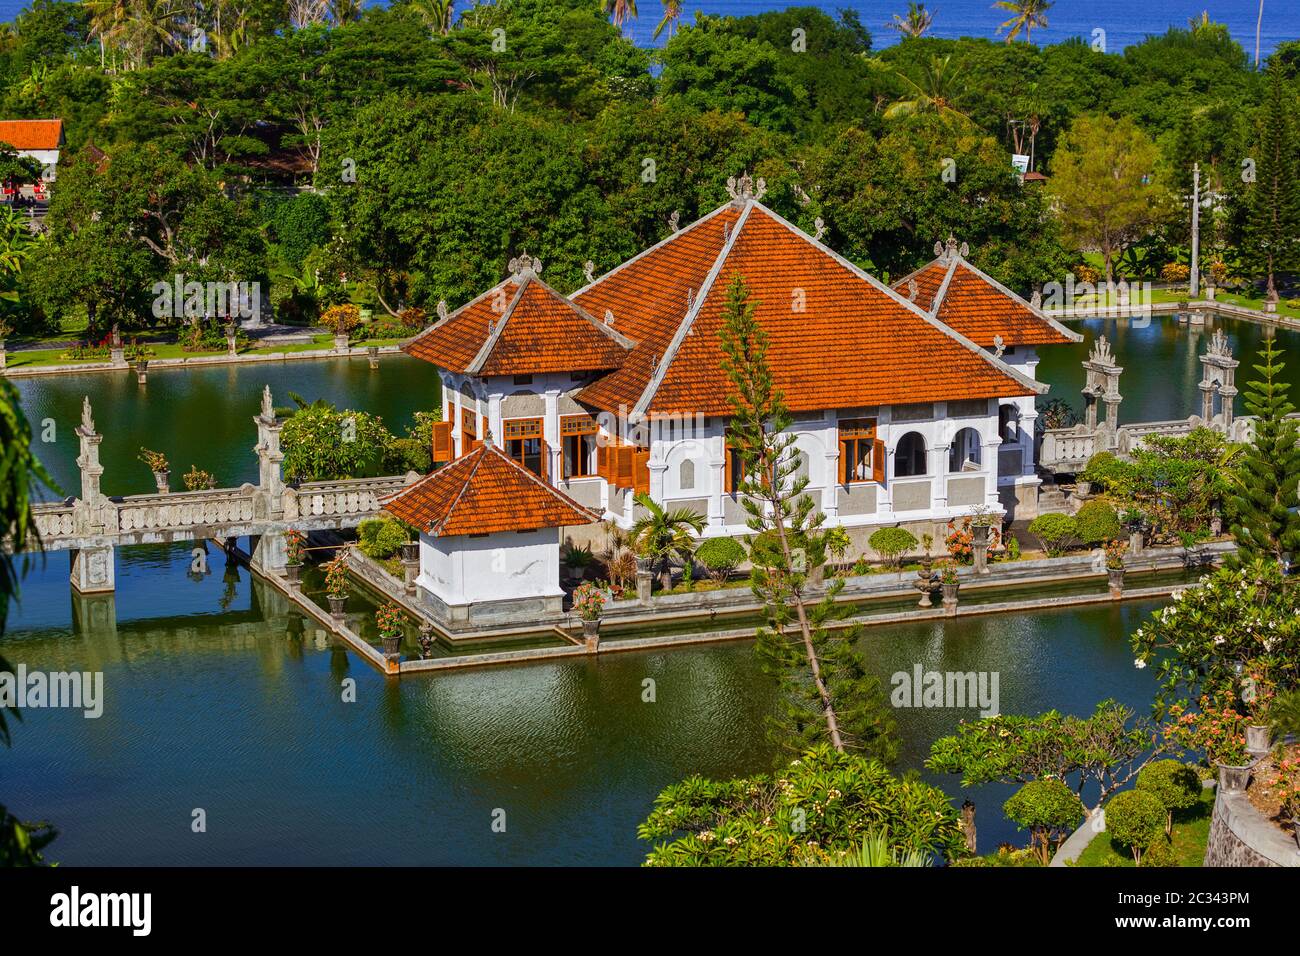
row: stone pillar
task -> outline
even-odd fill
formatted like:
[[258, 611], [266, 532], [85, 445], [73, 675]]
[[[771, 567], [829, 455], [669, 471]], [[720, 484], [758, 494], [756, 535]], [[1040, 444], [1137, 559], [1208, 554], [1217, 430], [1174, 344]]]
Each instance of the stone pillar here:
[[974, 570], [977, 575], [984, 575], [989, 573], [988, 564], [988, 556], [990, 529], [987, 525], [974, 525], [972, 529]]
[[125, 358], [125, 351], [120, 332], [119, 326], [116, 323], [111, 330], [110, 343], [110, 361], [112, 366], [118, 368], [123, 368], [127, 367], [127, 362]]
[[[1199, 357], [1203, 370], [1202, 380], [1198, 385], [1202, 393], [1202, 417], [1207, 425], [1219, 428], [1226, 434], [1230, 432], [1234, 416], [1233, 401], [1238, 391], [1235, 387], [1235, 370], [1239, 362], [1233, 358], [1227, 338], [1221, 329], [1215, 329], [1205, 353]], [[1214, 419], [1214, 394], [1217, 390], [1220, 398], [1221, 418], [1217, 423]]]
[[281, 573], [287, 565], [287, 539], [283, 530], [273, 530], [252, 538], [250, 542], [252, 553], [250, 565], [254, 570], [263, 573]]
[[[1083, 392], [1085, 403], [1085, 423], [1088, 432], [1106, 432], [1106, 441], [1098, 441], [1098, 450], [1114, 448], [1114, 437], [1118, 430], [1118, 411], [1123, 398], [1118, 389], [1119, 378], [1123, 368], [1116, 365], [1110, 346], [1105, 336], [1100, 336], [1088, 358], [1082, 363], [1086, 376], [1086, 383]], [[1098, 401], [1105, 405], [1105, 423], [1098, 423]]]
[[116, 638], [117, 626], [115, 595], [112, 591], [97, 593], [83, 593], [73, 589], [71, 596], [73, 633], [83, 636]]
[[636, 586], [637, 601], [647, 603], [651, 598], [653, 586], [654, 575], [645, 561], [637, 559]]
[[232, 321], [225, 325], [225, 333], [227, 344], [228, 354], [233, 357], [237, 354], [237, 349], [236, 326]]
[[378, 355], [379, 351], [378, 346], [367, 346], [367, 354], [370, 370], [378, 370], [379, 366]]
[[[839, 477], [839, 444], [835, 441], [835, 452], [825, 452], [825, 473], [828, 477], [822, 489], [822, 510], [831, 525], [838, 523], [838, 494], [840, 486]], [[884, 456], [888, 457], [887, 450]]]
[[7, 366], [5, 342], [3, 338], [0, 338], [0, 370], [4, 370]]
[[115, 570], [114, 549], [112, 545], [88, 547], [70, 552], [71, 556], [70, 582], [75, 590], [82, 594], [109, 592], [115, 590]]
[[143, 385], [147, 384], [147, 378], [148, 360], [141, 358], [136, 360], [135, 366], [137, 381], [138, 385]]
[[280, 448], [280, 435], [282, 427], [275, 415], [270, 389], [267, 385], [263, 390], [261, 413], [253, 418], [258, 430], [258, 443], [254, 450], [259, 459], [259, 479], [255, 502], [255, 517], [274, 519], [284, 514], [282, 467], [283, 454]]

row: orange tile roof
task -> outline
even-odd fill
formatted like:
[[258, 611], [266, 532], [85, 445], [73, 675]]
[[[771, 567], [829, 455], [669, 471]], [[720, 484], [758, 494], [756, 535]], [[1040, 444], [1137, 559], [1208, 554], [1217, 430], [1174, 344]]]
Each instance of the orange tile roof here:
[[48, 120], [18, 120], [0, 121], [0, 143], [6, 143], [18, 150], [55, 150], [64, 145], [63, 124], [61, 118]]
[[[577, 398], [598, 408], [616, 412], [621, 405], [640, 414], [729, 414], [729, 386], [721, 367], [720, 330], [727, 287], [735, 275], [743, 276], [769, 339], [768, 360], [788, 405], [793, 411], [1033, 394], [1047, 390], [1003, 364], [758, 203], [732, 203], [574, 295], [584, 306], [609, 307], [639, 342], [622, 369], [584, 388]], [[668, 294], [654, 294], [663, 283], [672, 285]], [[804, 309], [794, 310], [801, 294]]]
[[1063, 344], [1081, 341], [1083, 337], [1055, 321], [958, 255], [936, 259], [893, 285], [894, 290], [905, 296], [909, 294], [909, 282], [914, 280], [919, 288], [915, 303], [935, 315], [941, 321], [982, 347], [995, 347], [995, 337], [1000, 336], [1005, 346]]
[[551, 288], [528, 269], [460, 308], [402, 347], [407, 353], [456, 372], [480, 375], [516, 375], [568, 371], [595, 371], [615, 369], [621, 366], [632, 343]]
[[397, 518], [434, 536], [454, 536], [588, 524], [599, 519], [599, 515], [581, 506], [502, 453], [495, 445], [484, 444], [381, 501], [383, 508]]

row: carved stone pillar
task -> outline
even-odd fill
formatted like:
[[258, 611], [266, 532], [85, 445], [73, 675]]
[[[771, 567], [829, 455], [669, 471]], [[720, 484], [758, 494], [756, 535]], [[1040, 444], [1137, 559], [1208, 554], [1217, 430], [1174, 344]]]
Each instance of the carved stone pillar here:
[[263, 392], [261, 413], [253, 419], [258, 431], [258, 443], [255, 449], [259, 462], [259, 478], [255, 509], [259, 518], [278, 518], [284, 515], [284, 488], [282, 476], [282, 463], [284, 456], [280, 447], [280, 435], [282, 427], [275, 415], [270, 390], [268, 385]]
[[110, 545], [82, 548], [71, 552], [70, 580], [73, 588], [81, 594], [109, 592], [115, 590], [115, 561], [114, 548]]

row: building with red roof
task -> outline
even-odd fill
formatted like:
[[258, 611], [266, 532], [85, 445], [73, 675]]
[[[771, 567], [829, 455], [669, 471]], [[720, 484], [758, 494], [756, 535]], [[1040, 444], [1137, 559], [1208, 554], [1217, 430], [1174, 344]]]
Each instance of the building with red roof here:
[[42, 120], [10, 120], [0, 121], [0, 143], [8, 144], [21, 156], [31, 157], [40, 162], [44, 171], [42, 177], [46, 182], [55, 180], [60, 151], [65, 144], [63, 124], [61, 119]]
[[1075, 335], [968, 263], [954, 243], [940, 247], [938, 259], [890, 288], [761, 203], [763, 184], [744, 177], [731, 183], [732, 200], [597, 278], [565, 297], [540, 281], [541, 264], [525, 256], [513, 263], [511, 278], [441, 319], [403, 348], [439, 367], [444, 387], [444, 422], [435, 434], [435, 458], [452, 461], [491, 435], [505, 455], [581, 504], [625, 526], [639, 515], [633, 496], [639, 491], [668, 506], [693, 508], [706, 518], [706, 535], [747, 533], [736, 458], [726, 442], [730, 384], [722, 368], [721, 330], [727, 287], [741, 277], [769, 340], [768, 363], [791, 411], [799, 468], [828, 524], [862, 528], [909, 523], [925, 531], [954, 517], [1016, 505], [1018, 518], [1032, 514], [1037, 495], [1033, 442], [1034, 398], [1048, 389], [1033, 378], [1037, 347], [1078, 340]]

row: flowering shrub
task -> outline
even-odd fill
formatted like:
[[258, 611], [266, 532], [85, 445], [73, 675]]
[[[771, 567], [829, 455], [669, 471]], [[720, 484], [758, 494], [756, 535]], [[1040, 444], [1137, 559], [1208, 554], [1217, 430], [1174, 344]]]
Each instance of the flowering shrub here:
[[945, 561], [939, 567], [940, 582], [945, 585], [950, 585], [957, 584], [959, 580], [956, 563], [950, 561]]
[[573, 608], [583, 620], [594, 621], [600, 618], [606, 599], [605, 593], [592, 582], [585, 582], [577, 587], [573, 593]]
[[339, 550], [335, 558], [325, 564], [325, 579], [326, 593], [333, 597], [346, 597], [348, 593], [347, 580], [347, 570], [344, 550]]
[[[959, 528], [951, 519], [947, 524], [947, 534], [945, 538], [945, 545], [952, 559], [963, 564], [971, 564], [974, 560], [974, 540], [973, 519], [968, 516], [963, 519]], [[991, 526], [988, 535], [988, 545], [990, 552], [999, 549], [1001, 545], [1001, 531], [997, 528]]]
[[360, 312], [357, 306], [350, 303], [331, 306], [322, 314], [319, 321], [321, 325], [337, 334], [348, 334], [360, 324]]
[[1169, 710], [1170, 721], [1163, 730], [1167, 739], [1188, 750], [1201, 751], [1211, 763], [1219, 763], [1229, 766], [1242, 766], [1248, 762], [1245, 737], [1245, 729], [1248, 722], [1236, 709], [1231, 699], [1222, 697], [1216, 700], [1204, 695], [1199, 702], [1200, 711], [1187, 711], [1182, 703], [1173, 704]]
[[402, 636], [408, 621], [408, 617], [400, 606], [394, 602], [388, 602], [376, 610], [375, 621], [381, 637], [388, 639]]
[[1103, 547], [1105, 556], [1105, 562], [1107, 570], [1121, 570], [1125, 567], [1123, 558], [1128, 546], [1126, 542], [1116, 540], [1112, 540], [1105, 543]]
[[420, 330], [426, 325], [426, 314], [424, 310], [418, 307], [411, 307], [401, 311], [396, 318], [402, 326], [409, 330]]
[[306, 546], [306, 536], [298, 530], [290, 529], [285, 533], [287, 561], [291, 564], [302, 564], [304, 559]]
[[1100, 274], [1097, 269], [1084, 264], [1075, 265], [1072, 270], [1077, 280], [1082, 283], [1096, 284], [1100, 278]]
[[1188, 265], [1172, 262], [1164, 265], [1161, 270], [1161, 277], [1163, 281], [1172, 283], [1189, 281], [1190, 275], [1190, 269]]

